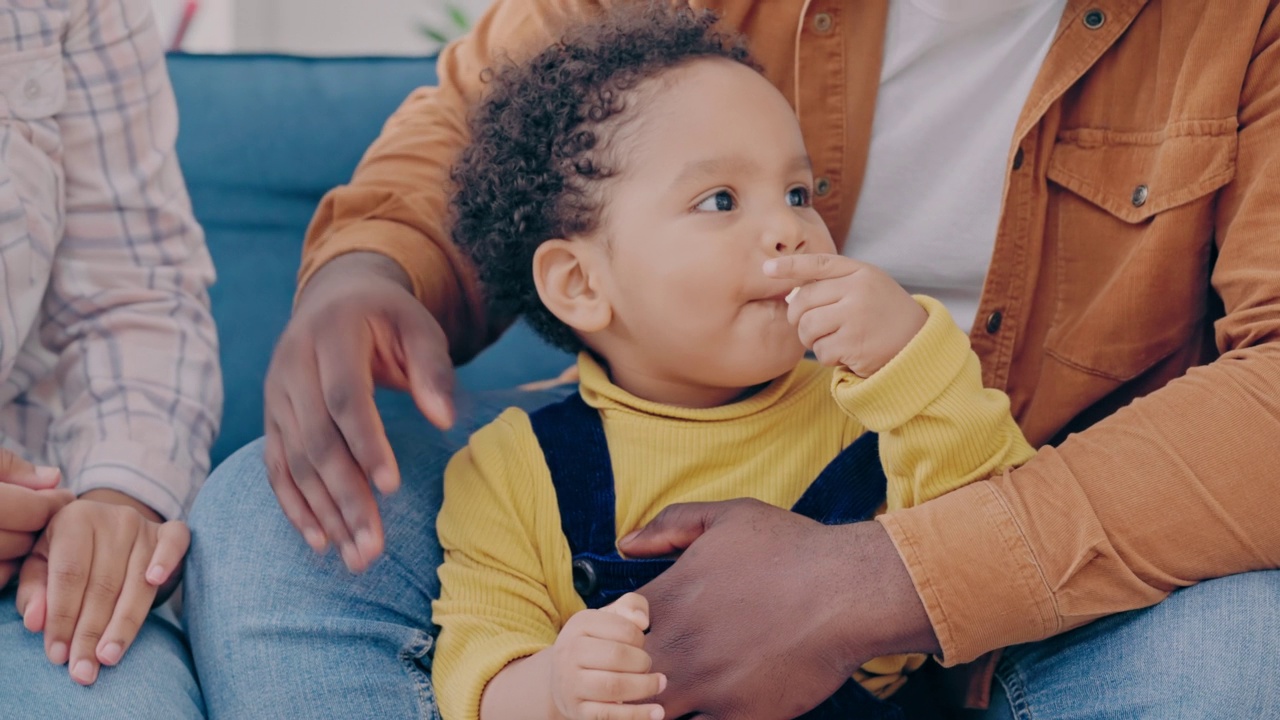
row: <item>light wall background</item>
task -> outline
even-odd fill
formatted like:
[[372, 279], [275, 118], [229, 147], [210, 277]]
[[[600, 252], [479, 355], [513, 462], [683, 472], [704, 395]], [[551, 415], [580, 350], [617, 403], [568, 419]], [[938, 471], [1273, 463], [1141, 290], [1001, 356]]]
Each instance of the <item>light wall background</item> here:
[[[439, 46], [420, 32], [418, 25], [425, 23], [446, 30], [450, 25], [443, 0], [199, 0], [200, 8], [181, 48], [193, 52], [274, 52], [308, 55], [362, 55], [375, 54], [418, 55], [434, 52]], [[153, 0], [162, 34], [172, 38], [187, 0]], [[454, 0], [456, 4], [473, 20], [480, 15], [492, 0]]]

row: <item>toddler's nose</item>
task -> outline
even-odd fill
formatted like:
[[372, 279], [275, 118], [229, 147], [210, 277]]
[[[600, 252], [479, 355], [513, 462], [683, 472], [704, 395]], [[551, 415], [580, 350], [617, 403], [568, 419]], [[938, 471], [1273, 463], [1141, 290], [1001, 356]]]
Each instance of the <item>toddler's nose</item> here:
[[806, 246], [806, 242], [803, 237], [798, 237], [794, 239], [778, 241], [775, 245], [775, 252], [781, 255], [800, 253]]
[[765, 233], [765, 239], [766, 247], [771, 250], [773, 254], [780, 255], [798, 254], [807, 248], [807, 242], [803, 228], [799, 222], [791, 217], [777, 223]]

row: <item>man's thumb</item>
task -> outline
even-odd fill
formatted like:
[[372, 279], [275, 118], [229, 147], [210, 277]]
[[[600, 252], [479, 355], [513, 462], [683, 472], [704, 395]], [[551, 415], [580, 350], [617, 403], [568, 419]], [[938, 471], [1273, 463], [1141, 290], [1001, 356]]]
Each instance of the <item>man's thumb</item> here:
[[625, 555], [633, 557], [658, 557], [675, 554], [686, 549], [711, 526], [721, 510], [723, 503], [686, 503], [668, 506], [644, 527], [623, 537], [619, 542], [619, 550]]
[[35, 466], [16, 454], [7, 450], [0, 449], [0, 481], [25, 487], [35, 490], [42, 490], [57, 487], [61, 479], [61, 472], [57, 467]]

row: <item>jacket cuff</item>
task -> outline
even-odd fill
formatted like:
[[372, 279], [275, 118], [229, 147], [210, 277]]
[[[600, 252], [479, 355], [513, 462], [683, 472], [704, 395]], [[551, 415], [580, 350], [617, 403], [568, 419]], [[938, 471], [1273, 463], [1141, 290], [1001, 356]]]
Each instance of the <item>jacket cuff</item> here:
[[[458, 269], [466, 263], [455, 262], [437, 245], [412, 227], [391, 220], [367, 219], [349, 225], [327, 236], [310, 241], [303, 254], [294, 301], [295, 307], [304, 288], [318, 270], [333, 259], [353, 252], [370, 252], [382, 255], [397, 263], [409, 278], [414, 296], [439, 322], [449, 341], [451, 354], [456, 362], [466, 361], [486, 345], [491, 334], [480, 312], [472, 312], [471, 307], [481, 308], [483, 304], [476, 279], [466, 270]], [[458, 277], [459, 272], [467, 273], [465, 277]]]
[[947, 666], [968, 662], [994, 649], [1047, 637], [1060, 629], [1054, 598], [1041, 573], [1030, 546], [994, 482], [982, 480], [915, 507], [883, 515], [876, 519], [885, 527], [904, 562], [926, 610], [941, 647], [940, 661]]
[[437, 270], [448, 262], [443, 253], [420, 233], [409, 226], [394, 221], [369, 219], [348, 226], [309, 245], [304, 252], [298, 276], [295, 302], [311, 278], [321, 267], [337, 257], [354, 252], [371, 252], [383, 255], [396, 262], [410, 278], [414, 295], [434, 313], [450, 304], [455, 299], [448, 296], [447, 286], [454, 283], [441, 283]]

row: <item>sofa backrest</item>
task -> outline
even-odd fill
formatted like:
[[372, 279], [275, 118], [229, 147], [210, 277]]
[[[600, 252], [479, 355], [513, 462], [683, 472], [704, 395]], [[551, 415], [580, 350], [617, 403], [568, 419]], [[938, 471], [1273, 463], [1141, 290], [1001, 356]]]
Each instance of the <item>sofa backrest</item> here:
[[[318, 202], [328, 189], [349, 181], [353, 169], [390, 114], [415, 87], [436, 83], [435, 62], [429, 58], [303, 58], [273, 55], [174, 55], [167, 59], [181, 114], [178, 152], [198, 220], [203, 224], [219, 278], [211, 292], [214, 315], [219, 327], [226, 397], [221, 433], [213, 452], [214, 463], [262, 433], [262, 385], [274, 343], [289, 317], [303, 235]], [[533, 338], [526, 328], [516, 327], [492, 350], [459, 371], [460, 386], [473, 390], [497, 388], [555, 375], [570, 359]], [[380, 395], [380, 404], [404, 404], [406, 398]]]

